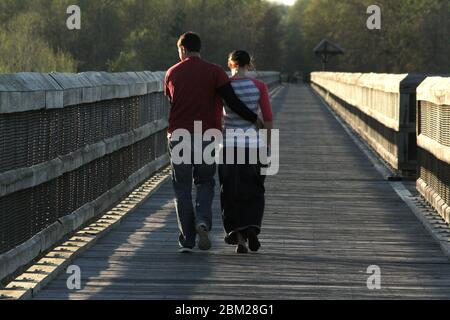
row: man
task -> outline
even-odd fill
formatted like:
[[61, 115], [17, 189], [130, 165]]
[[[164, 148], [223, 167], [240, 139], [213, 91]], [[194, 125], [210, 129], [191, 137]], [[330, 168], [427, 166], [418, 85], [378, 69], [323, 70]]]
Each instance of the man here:
[[[186, 130], [193, 136], [194, 132], [194, 121], [201, 121], [203, 132], [195, 134], [201, 134], [210, 129], [222, 130], [222, 97], [229, 107], [244, 119], [261, 127], [263, 123], [254, 112], [238, 99], [231, 85], [229, 78], [221, 66], [209, 63], [202, 59], [200, 53], [202, 44], [199, 36], [192, 32], [187, 32], [180, 37], [177, 44], [181, 62], [170, 68], [166, 74], [165, 83], [165, 92], [171, 103], [168, 132], [169, 148], [171, 159], [173, 185], [176, 197], [175, 202], [180, 232], [179, 241], [181, 253], [191, 252], [196, 244], [196, 236], [199, 236], [198, 246], [200, 250], [209, 250], [211, 246], [209, 235], [212, 225], [212, 203], [214, 195], [216, 164], [210, 165], [203, 162], [202, 164], [184, 163], [178, 164], [174, 163], [174, 147], [181, 142], [171, 138], [176, 130]], [[193, 180], [197, 191], [195, 211], [192, 202], [192, 184]], [[191, 153], [194, 153], [193, 137], [191, 141]], [[191, 154], [191, 159], [195, 158]]]

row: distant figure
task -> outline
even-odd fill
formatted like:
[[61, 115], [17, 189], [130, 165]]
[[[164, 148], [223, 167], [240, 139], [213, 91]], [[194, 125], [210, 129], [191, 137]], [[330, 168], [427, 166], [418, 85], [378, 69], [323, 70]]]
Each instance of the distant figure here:
[[[175, 202], [180, 232], [179, 238], [180, 252], [184, 253], [192, 251], [196, 244], [196, 236], [199, 235], [198, 247], [202, 250], [209, 250], [211, 246], [209, 235], [212, 225], [212, 203], [214, 196], [215, 178], [217, 165], [188, 163], [175, 164], [173, 160], [173, 149], [180, 142], [172, 139], [173, 133], [178, 130], [185, 129], [191, 134], [191, 159], [194, 159], [194, 148], [193, 141], [195, 120], [201, 122], [203, 132], [195, 133], [202, 135], [207, 129], [215, 129], [222, 130], [222, 97], [226, 102], [228, 106], [248, 123], [262, 126], [262, 120], [242, 102], [238, 98], [234, 92], [229, 78], [221, 66], [209, 63], [201, 58], [200, 53], [202, 44], [199, 36], [192, 32], [187, 32], [180, 37], [177, 44], [181, 62], [168, 69], [165, 80], [165, 92], [171, 103], [168, 132], [169, 148], [171, 159], [173, 185], [176, 198]], [[191, 195], [193, 180], [196, 187], [197, 194], [194, 208]], [[204, 149], [207, 144], [203, 144]]]
[[[267, 154], [267, 150], [259, 154], [258, 148], [270, 148], [270, 131], [273, 127], [273, 115], [267, 86], [261, 81], [247, 76], [247, 71], [252, 68], [251, 58], [248, 52], [240, 50], [230, 53], [228, 64], [232, 74], [232, 85], [239, 98], [255, 113], [262, 113], [265, 128], [269, 129], [268, 142], [256, 135], [252, 137], [239, 136], [235, 138], [227, 135], [226, 131], [230, 129], [247, 131], [252, 129], [257, 130], [256, 126], [241, 119], [229, 106], [225, 106], [224, 127], [224, 137], [225, 135], [223, 154], [224, 164], [219, 165], [219, 173], [221, 188], [221, 202], [224, 227], [226, 232], [225, 242], [232, 245], [237, 245], [236, 253], [248, 253], [247, 243], [251, 251], [258, 251], [260, 247], [258, 236], [261, 230], [265, 204], [265, 176], [261, 174], [262, 165], [260, 154]], [[237, 156], [241, 152], [246, 155], [244, 163], [238, 163]], [[251, 152], [255, 155], [255, 162], [251, 162]], [[226, 155], [232, 152], [232, 156], [229, 160]]]

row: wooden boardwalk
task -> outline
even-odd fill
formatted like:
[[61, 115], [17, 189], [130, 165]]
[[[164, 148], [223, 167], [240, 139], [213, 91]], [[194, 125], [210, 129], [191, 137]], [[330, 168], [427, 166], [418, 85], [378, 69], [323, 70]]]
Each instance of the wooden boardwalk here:
[[[74, 262], [82, 270], [82, 291], [69, 291], [66, 286], [67, 274], [62, 274], [38, 295], [37, 299], [303, 299], [450, 298], [450, 263], [404, 202], [377, 172], [369, 161], [307, 86], [291, 86], [284, 87], [274, 100], [278, 126], [281, 130], [281, 147], [280, 174], [267, 179], [267, 207], [262, 237], [262, 251], [256, 254], [236, 255], [233, 248], [224, 244], [218, 200], [214, 205], [213, 247], [211, 251], [184, 255], [177, 253], [177, 227], [171, 184], [167, 183], [133, 214]], [[369, 275], [365, 272], [370, 264], [381, 267], [381, 290], [370, 291], [365, 284]]]

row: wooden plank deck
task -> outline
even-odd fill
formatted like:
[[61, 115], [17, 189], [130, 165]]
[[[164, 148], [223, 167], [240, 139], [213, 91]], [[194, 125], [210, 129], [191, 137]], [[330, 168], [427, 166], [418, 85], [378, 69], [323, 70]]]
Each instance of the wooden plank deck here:
[[[215, 213], [212, 251], [187, 255], [177, 254], [177, 227], [171, 184], [167, 183], [131, 216], [73, 263], [81, 267], [82, 275], [82, 291], [69, 291], [66, 286], [67, 275], [63, 273], [38, 295], [37, 299], [303, 299], [450, 298], [450, 263], [407, 206], [377, 172], [372, 165], [307, 86], [290, 85], [283, 89], [274, 100], [277, 117], [277, 125], [281, 130], [281, 149], [280, 174], [267, 179], [267, 207], [263, 232], [261, 237], [263, 248], [258, 254], [236, 255], [233, 248], [224, 244], [218, 200], [214, 202]], [[381, 290], [371, 291], [366, 287], [367, 271], [369, 265], [378, 265], [381, 269]]]

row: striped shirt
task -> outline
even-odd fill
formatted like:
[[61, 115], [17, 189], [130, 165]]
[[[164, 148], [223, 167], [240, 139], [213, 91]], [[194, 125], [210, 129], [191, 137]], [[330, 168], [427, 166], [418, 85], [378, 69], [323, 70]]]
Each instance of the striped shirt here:
[[[243, 119], [225, 104], [224, 109], [224, 146], [229, 147], [242, 147], [253, 148], [264, 147], [267, 142], [260, 138], [258, 134], [259, 131], [256, 126]], [[267, 86], [262, 82], [256, 79], [250, 78], [235, 78], [231, 83], [237, 96], [252, 111], [262, 117], [264, 121], [273, 121], [273, 115]], [[230, 135], [230, 129], [232, 132]]]

